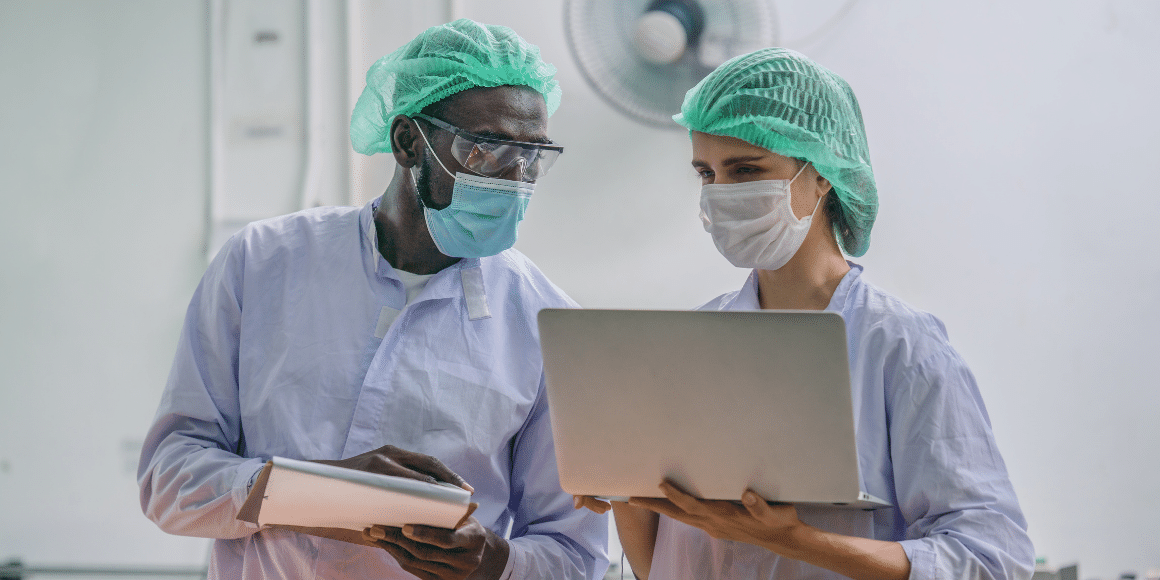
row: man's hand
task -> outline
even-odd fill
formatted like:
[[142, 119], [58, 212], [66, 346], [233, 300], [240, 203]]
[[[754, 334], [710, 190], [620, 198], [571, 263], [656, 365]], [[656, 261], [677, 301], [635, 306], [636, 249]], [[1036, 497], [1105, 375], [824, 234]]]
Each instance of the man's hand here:
[[403, 477], [425, 481], [429, 483], [447, 482], [465, 489], [470, 492], [475, 492], [473, 487], [434, 457], [401, 449], [390, 445], [385, 446], [350, 458], [339, 460], [312, 460], [315, 462], [386, 475]]
[[482, 525], [473, 517], [460, 527], [452, 530], [409, 524], [400, 528], [375, 525], [364, 531], [364, 538], [388, 552], [404, 570], [424, 580], [462, 580], [468, 578], [475, 580], [497, 580], [506, 566], [509, 550], [507, 542]]

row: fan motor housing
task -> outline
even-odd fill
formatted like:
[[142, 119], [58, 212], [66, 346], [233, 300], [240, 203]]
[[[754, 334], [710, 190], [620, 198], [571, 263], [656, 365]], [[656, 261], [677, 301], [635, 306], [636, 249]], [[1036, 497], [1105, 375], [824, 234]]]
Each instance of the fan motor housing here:
[[775, 45], [777, 28], [771, 0], [564, 0], [565, 33], [569, 48], [585, 80], [607, 104], [639, 122], [658, 128], [683, 130], [672, 118], [680, 109], [685, 93], [716, 67], [730, 58], [762, 47]]
[[662, 12], [670, 14], [678, 20], [685, 30], [687, 46], [693, 46], [697, 43], [704, 28], [704, 12], [700, 5], [694, 0], [656, 0], [646, 8], [646, 12]]

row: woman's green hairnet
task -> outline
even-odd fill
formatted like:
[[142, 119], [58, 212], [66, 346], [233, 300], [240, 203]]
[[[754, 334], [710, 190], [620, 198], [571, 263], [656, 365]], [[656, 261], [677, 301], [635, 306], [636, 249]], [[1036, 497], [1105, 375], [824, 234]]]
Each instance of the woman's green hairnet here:
[[482, 24], [466, 19], [460, 20], [429, 28], [405, 45], [378, 60], [367, 72], [367, 83], [352, 112], [350, 135], [353, 150], [366, 155], [391, 151], [389, 131], [391, 122], [397, 115], [413, 116], [427, 106], [466, 89], [508, 85], [527, 86], [544, 95], [549, 116], [559, 107], [561, 93], [560, 85], [553, 78], [556, 68], [542, 61], [538, 47], [525, 41], [508, 27]]
[[673, 117], [677, 123], [693, 131], [738, 138], [784, 156], [807, 160], [831, 184], [842, 209], [842, 223], [834, 223], [834, 230], [846, 253], [857, 258], [868, 250], [871, 229], [877, 213], [878, 200], [861, 113], [853, 91], [842, 78], [797, 52], [782, 48], [766, 48], [728, 60], [686, 93], [680, 113]]

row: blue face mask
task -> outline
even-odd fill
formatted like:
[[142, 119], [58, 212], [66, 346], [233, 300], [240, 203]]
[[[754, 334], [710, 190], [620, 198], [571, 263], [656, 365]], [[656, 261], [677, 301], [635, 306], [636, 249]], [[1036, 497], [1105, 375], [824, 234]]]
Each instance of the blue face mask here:
[[[477, 258], [496, 255], [512, 247], [518, 236], [518, 224], [522, 219], [535, 187], [533, 183], [459, 173], [454, 176], [454, 186], [450, 205], [440, 210], [429, 208], [420, 198], [429, 232], [437, 248], [448, 257]], [[447, 174], [451, 174], [428, 144], [428, 150]]]
[[451, 205], [441, 210], [424, 207], [425, 220], [435, 245], [445, 255], [464, 258], [476, 258], [496, 255], [512, 247], [518, 236], [518, 224], [522, 220], [535, 184], [456, 173]]

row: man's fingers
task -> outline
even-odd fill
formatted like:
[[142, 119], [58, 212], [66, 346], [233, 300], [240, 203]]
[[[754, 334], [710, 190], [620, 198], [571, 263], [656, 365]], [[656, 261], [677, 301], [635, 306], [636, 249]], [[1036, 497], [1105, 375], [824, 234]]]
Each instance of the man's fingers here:
[[422, 481], [433, 484], [439, 484], [439, 479], [423, 472], [414, 470], [404, 466], [400, 466], [396, 469], [400, 472], [397, 475], [401, 477], [406, 477]]
[[434, 457], [417, 453], [413, 453], [405, 459], [405, 465], [410, 468], [430, 475], [441, 481], [453, 484], [462, 488], [470, 492], [474, 492], [474, 488], [455, 472], [448, 468], [440, 461]]
[[379, 525], [374, 525], [363, 530], [363, 535], [372, 540], [381, 540], [386, 538], [388, 534], [395, 533], [391, 531], [399, 531], [401, 528]]
[[424, 560], [416, 557], [402, 546], [383, 540], [379, 540], [375, 543], [394, 558], [405, 571], [423, 579], [439, 580], [454, 570], [440, 563]]
[[430, 475], [415, 470], [386, 454], [377, 454], [369, 458], [365, 466], [365, 470], [375, 473], [392, 476], [409, 478], [430, 483], [437, 483], [436, 479]]
[[406, 536], [400, 528], [393, 528], [387, 527], [380, 538], [373, 528], [369, 529], [370, 535], [377, 545], [384, 547], [393, 546], [405, 551], [409, 557], [417, 561], [422, 561], [451, 568], [460, 568], [463, 558], [453, 550], [444, 549], [434, 545], [412, 539]]
[[461, 477], [441, 463], [436, 457], [410, 451], [390, 445], [385, 445], [377, 449], [356, 457], [364, 458], [365, 464], [362, 468], [368, 471], [384, 474], [410, 478], [431, 483], [446, 482], [460, 487], [474, 493], [474, 488]]
[[455, 530], [408, 524], [402, 527], [402, 535], [409, 539], [424, 544], [435, 546], [444, 550], [461, 549], [468, 547], [462, 535]]

